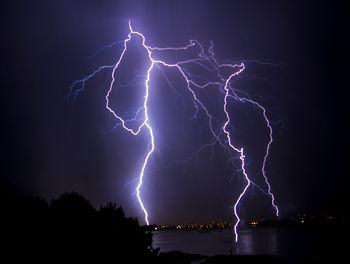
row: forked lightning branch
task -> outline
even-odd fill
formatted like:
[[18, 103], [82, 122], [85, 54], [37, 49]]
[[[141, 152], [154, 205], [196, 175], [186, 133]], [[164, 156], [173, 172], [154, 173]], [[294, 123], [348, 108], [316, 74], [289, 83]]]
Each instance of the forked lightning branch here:
[[[148, 131], [149, 137], [149, 147], [139, 170], [138, 183], [136, 189], [136, 193], [139, 204], [144, 214], [144, 220], [148, 226], [150, 222], [150, 213], [147, 209], [147, 204], [143, 201], [141, 192], [146, 173], [146, 169], [151, 156], [155, 149], [155, 138], [153, 129], [149, 119], [149, 97], [152, 92], [151, 81], [151, 73], [160, 67], [171, 68], [175, 69], [180, 75], [184, 84], [192, 97], [195, 117], [199, 111], [203, 111], [208, 121], [208, 126], [213, 138], [212, 144], [218, 144], [235, 155], [239, 155], [241, 172], [246, 184], [239, 194], [237, 199], [233, 206], [233, 209], [236, 220], [234, 227], [235, 241], [238, 242], [238, 234], [237, 229], [240, 219], [237, 209], [241, 200], [245, 195], [250, 186], [254, 184], [246, 171], [245, 152], [244, 146], [237, 146], [229, 130], [229, 126], [231, 122], [228, 107], [230, 100], [249, 103], [255, 106], [261, 113], [269, 132], [269, 140], [266, 145], [265, 153], [262, 164], [261, 173], [267, 188], [267, 192], [271, 199], [271, 203], [276, 215], [280, 214], [266, 174], [266, 163], [269, 156], [270, 148], [273, 141], [273, 131], [265, 109], [262, 105], [248, 97], [241, 97], [231, 86], [231, 81], [245, 70], [245, 66], [243, 63], [235, 64], [226, 63], [221, 65], [215, 56], [213, 44], [210, 45], [209, 49], [205, 50], [202, 44], [196, 40], [190, 40], [188, 45], [180, 47], [158, 47], [150, 46], [143, 34], [133, 29], [129, 20], [129, 32], [125, 40], [120, 42], [123, 46], [122, 52], [114, 65], [105, 65], [101, 66], [92, 73], [82, 79], [74, 81], [70, 88], [69, 97], [74, 96], [74, 101], [78, 93], [84, 90], [86, 82], [104, 69], [112, 69], [111, 80], [108, 90], [105, 97], [105, 107], [120, 124], [123, 128], [133, 136], [138, 136], [142, 130]], [[129, 127], [127, 120], [110, 105], [110, 97], [112, 91], [115, 87], [119, 77], [117, 71], [124, 59], [128, 49], [128, 45], [133, 38], [141, 38], [141, 48], [145, 50], [150, 63], [148, 68], [145, 69], [146, 78], [144, 84], [143, 104], [138, 110], [138, 114], [143, 113], [143, 118], [140, 123], [136, 128]], [[219, 132], [214, 130], [212, 122], [215, 117], [209, 111], [204, 102], [201, 101], [195, 90], [207, 87], [220, 90], [223, 94], [223, 98], [221, 108], [225, 115], [226, 119], [222, 124]], [[200, 51], [194, 58], [179, 61], [175, 63], [169, 63], [164, 60], [154, 57], [153, 52], [171, 51], [175, 52], [189, 50], [197, 47]], [[203, 84], [195, 80], [184, 66], [194, 64], [198, 65], [204, 69], [214, 73], [218, 76], [215, 81], [207, 81]], [[231, 72], [228, 76], [224, 77], [223, 70]], [[196, 153], [201, 152], [202, 147]]]

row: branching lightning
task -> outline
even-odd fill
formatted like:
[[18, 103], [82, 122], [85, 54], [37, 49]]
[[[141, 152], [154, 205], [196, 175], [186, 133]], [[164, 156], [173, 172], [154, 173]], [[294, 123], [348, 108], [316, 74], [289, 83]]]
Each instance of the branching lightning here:
[[[210, 46], [207, 53], [198, 40], [190, 40], [189, 44], [182, 47], [152, 47], [146, 44], [146, 39], [143, 34], [133, 29], [129, 20], [129, 32], [125, 40], [115, 42], [105, 47], [106, 48], [110, 47], [115, 44], [122, 44], [123, 48], [120, 56], [115, 65], [107, 65], [101, 66], [91, 74], [80, 80], [74, 81], [69, 90], [68, 98], [73, 97], [74, 101], [79, 93], [85, 89], [85, 83], [103, 69], [113, 69], [111, 76], [112, 79], [105, 97], [106, 102], [105, 107], [122, 126], [128, 132], [136, 136], [144, 129], [148, 131], [150, 139], [150, 143], [141, 168], [136, 189], [137, 198], [144, 215], [146, 224], [149, 225], [149, 214], [145, 206], [141, 196], [141, 189], [145, 175], [145, 171], [150, 158], [155, 149], [155, 142], [154, 133], [149, 120], [149, 108], [148, 104], [150, 91], [151, 72], [156, 68], [161, 70], [163, 76], [170, 85], [170, 81], [166, 76], [162, 67], [174, 68], [180, 73], [186, 86], [192, 97], [194, 109], [193, 119], [196, 117], [199, 111], [203, 111], [208, 120], [208, 127], [214, 139], [208, 144], [204, 145], [183, 162], [187, 161], [207, 147], [219, 144], [230, 153], [235, 152], [239, 155], [241, 170], [246, 183], [242, 191], [234, 204], [233, 209], [236, 220], [234, 227], [235, 241], [238, 242], [238, 234], [237, 230], [240, 220], [237, 209], [248, 188], [252, 185], [258, 186], [251, 181], [245, 168], [246, 164], [244, 148], [234, 145], [229, 128], [231, 122], [229, 112], [227, 108], [230, 99], [234, 99], [243, 103], [247, 102], [260, 109], [269, 131], [269, 142], [267, 143], [261, 171], [267, 187], [267, 193], [271, 198], [271, 202], [277, 216], [280, 214], [266, 174], [266, 164], [270, 151], [271, 144], [273, 143], [273, 131], [265, 109], [262, 105], [246, 96], [242, 98], [230, 85], [232, 79], [244, 71], [245, 67], [244, 63], [234, 64], [220, 64], [215, 57], [213, 42]], [[144, 85], [145, 89], [144, 101], [142, 107], [138, 109], [137, 116], [141, 110], [144, 115], [142, 122], [136, 129], [130, 128], [127, 124], [128, 120], [125, 119], [110, 107], [110, 95], [116, 82], [118, 81], [118, 77], [116, 73], [121, 63], [128, 48], [128, 43], [134, 36], [141, 38], [142, 42], [142, 48], [146, 51], [150, 66], [144, 71], [147, 73]], [[201, 89], [208, 87], [217, 87], [223, 94], [222, 110], [227, 118], [219, 130], [215, 130], [213, 126], [213, 117], [204, 104], [199, 98], [195, 92], [194, 87]], [[164, 60], [156, 59], [152, 56], [154, 51], [160, 52], [165, 51], [182, 51], [191, 49], [192, 48], [199, 48], [200, 51], [197, 57], [174, 63], [168, 63]], [[203, 68], [204, 70], [216, 73], [219, 81], [207, 81], [203, 85], [193, 80], [192, 76], [184, 66], [190, 64], [195, 64]], [[225, 78], [222, 69], [228, 69], [232, 72], [229, 76]], [[79, 84], [81, 88], [77, 88]]]

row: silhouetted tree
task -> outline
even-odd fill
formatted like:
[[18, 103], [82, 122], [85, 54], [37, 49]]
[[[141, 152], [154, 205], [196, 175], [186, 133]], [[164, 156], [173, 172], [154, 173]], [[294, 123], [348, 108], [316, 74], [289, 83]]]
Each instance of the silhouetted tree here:
[[13, 197], [11, 192], [10, 185], [8, 181], [5, 177], [1, 176], [0, 177], [0, 204], [3, 206], [7, 206], [10, 201], [13, 200]]
[[78, 217], [76, 218], [88, 217], [94, 214], [95, 214], [96, 211], [89, 201], [83, 196], [75, 192], [67, 193], [67, 192], [63, 194], [56, 200], [52, 200], [51, 204], [51, 208], [54, 214], [56, 214], [60, 216], [61, 217]]
[[93, 237], [95, 237], [95, 229], [96, 211], [89, 201], [84, 197], [74, 192], [62, 194], [59, 198], [51, 201], [51, 232], [53, 243], [62, 254], [67, 255], [75, 255], [84, 254], [88, 255], [94, 245]]
[[1, 252], [10, 252], [15, 245], [15, 241], [14, 236], [18, 235], [17, 234], [16, 229], [16, 225], [15, 221], [19, 218], [14, 216], [14, 212], [16, 212], [16, 208], [15, 199], [11, 191], [10, 185], [8, 181], [5, 177], [1, 176], [0, 179], [0, 202], [1, 222], [0, 220], [1, 228], [1, 242], [0, 244]]
[[121, 255], [130, 256], [152, 256], [157, 254], [159, 250], [152, 248], [152, 232], [146, 232], [139, 224], [136, 218], [126, 218], [122, 207], [118, 207], [113, 203], [108, 203], [105, 207], [101, 207], [98, 213], [98, 217], [100, 229], [101, 241], [103, 241], [101, 245], [110, 252], [117, 252]]
[[58, 199], [52, 200], [50, 207], [45, 200], [34, 196], [28, 196], [21, 199], [14, 199], [10, 206], [11, 210], [7, 210], [6, 224], [1, 226], [7, 246], [14, 254], [26, 256], [27, 260], [47, 262], [46, 256], [50, 255], [51, 259], [63, 261], [75, 260], [80, 262], [93, 260], [100, 262], [105, 262], [110, 259], [114, 260], [127, 258], [132, 259], [157, 255], [158, 251], [152, 248], [152, 234], [140, 226], [136, 218], [126, 217], [122, 207], [117, 207], [115, 203], [109, 203], [97, 211], [85, 197], [74, 192], [62, 194]]
[[35, 218], [40, 217], [44, 215], [47, 215], [49, 210], [49, 206], [45, 199], [39, 197], [37, 196], [29, 195], [18, 201], [20, 202], [19, 203], [19, 208], [22, 212], [22, 214], [26, 215], [27, 219], [28, 217]]
[[27, 248], [29, 252], [32, 245], [43, 249], [51, 235], [48, 233], [49, 227], [50, 217], [49, 206], [45, 200], [36, 196], [30, 195], [17, 200], [16, 212], [17, 232], [19, 232], [19, 236], [22, 239], [16, 242], [19, 243], [23, 243], [23, 248]]

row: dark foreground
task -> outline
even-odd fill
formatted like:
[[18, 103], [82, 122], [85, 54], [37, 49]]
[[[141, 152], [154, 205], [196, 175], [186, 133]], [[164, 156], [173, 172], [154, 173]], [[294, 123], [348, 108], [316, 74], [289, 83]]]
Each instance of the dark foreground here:
[[[49, 263], [56, 262], [69, 263], [73, 262], [80, 263], [203, 263], [293, 263], [288, 259], [271, 255], [223, 255], [205, 256], [210, 254], [207, 250], [199, 254], [189, 254], [178, 251], [163, 252], [159, 253], [159, 248], [153, 248], [153, 235], [151, 231], [140, 225], [135, 218], [126, 217], [122, 208], [110, 203], [96, 210], [87, 199], [76, 193], [64, 193], [57, 199], [53, 200], [49, 203], [38, 197], [30, 196], [22, 198], [15, 197], [4, 185], [0, 185], [0, 207], [2, 211], [0, 229], [1, 244], [0, 249], [0, 263], [6, 262], [17, 263], [23, 262], [28, 263]], [[339, 259], [344, 261], [345, 243], [342, 248], [335, 246], [335, 250], [326, 257], [306, 257], [295, 263], [337, 263]], [[338, 244], [331, 240], [327, 242], [327, 247]], [[295, 245], [293, 241], [291, 245]]]
[[173, 252], [161, 253], [155, 257], [148, 258], [149, 263], [160, 263], [195, 264], [199, 263], [204, 264], [214, 264], [212, 263], [224, 264], [228, 263], [235, 264], [288, 264], [292, 263], [309, 264], [315, 264], [322, 263], [326, 264], [333, 263], [347, 263], [346, 259], [347, 259], [344, 253], [339, 255], [319, 257], [308, 257], [300, 258], [296, 261], [292, 261], [288, 259], [278, 257], [270, 255], [225, 255], [205, 256], [198, 254], [189, 254], [183, 253], [179, 251], [171, 251]]
[[156, 257], [152, 258], [150, 262], [155, 263], [198, 263], [208, 264], [217, 263], [239, 263], [237, 264], [243, 263], [248, 264], [252, 263], [257, 264], [255, 263], [263, 264], [268, 263], [272, 264], [287, 263], [281, 259], [279, 259], [273, 256], [265, 255], [217, 255], [209, 257], [197, 254], [189, 254], [183, 253], [179, 251], [174, 251], [166, 253], [161, 253]]
[[[309, 219], [305, 218], [297, 223], [286, 223], [279, 225], [263, 225], [254, 227], [244, 226], [239, 230], [240, 236], [238, 242], [233, 244], [232, 240], [234, 236], [231, 229], [219, 230], [213, 230], [202, 232], [194, 230], [175, 230], [157, 231], [153, 232], [153, 247], [159, 247], [161, 252], [168, 252], [177, 251], [208, 256], [212, 256], [225, 255], [225, 257], [215, 257], [216, 262], [225, 258], [225, 261], [229, 259], [238, 263], [244, 262], [250, 259], [260, 258], [263, 262], [284, 263], [337, 263], [348, 258], [347, 254], [348, 250], [347, 236], [350, 226], [345, 217], [326, 217], [325, 219], [316, 217]], [[233, 253], [233, 257], [226, 256]]]

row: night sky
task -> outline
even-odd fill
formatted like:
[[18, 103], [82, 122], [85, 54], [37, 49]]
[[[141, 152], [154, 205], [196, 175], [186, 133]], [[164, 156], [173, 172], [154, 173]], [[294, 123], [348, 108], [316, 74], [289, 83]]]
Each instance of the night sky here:
[[[132, 20], [133, 28], [146, 36], [148, 44], [152, 46], [183, 46], [191, 39], [197, 39], [208, 48], [211, 39], [214, 43], [216, 55], [221, 62], [245, 62], [246, 70], [231, 83], [235, 88], [251, 94], [253, 99], [266, 106], [274, 131], [274, 140], [267, 165], [267, 173], [282, 217], [301, 212], [316, 214], [330, 210], [336, 211], [344, 207], [349, 155], [347, 93], [348, 53], [346, 38], [345, 7], [335, 1], [115, 1], [109, 0], [39, 1], [6, 1], [2, 5], [2, 20], [1, 46], [2, 60], [1, 83], [1, 175], [9, 181], [16, 195], [35, 194], [50, 200], [67, 191], [76, 191], [90, 200], [96, 208], [110, 201], [123, 206], [127, 215], [138, 217], [143, 224], [143, 214], [137, 201], [135, 191], [138, 176], [148, 145], [149, 137], [145, 131], [135, 138], [118, 127], [114, 129], [116, 122], [104, 107], [104, 97], [111, 79], [111, 70], [103, 71], [87, 83], [85, 91], [80, 93], [75, 102], [65, 100], [72, 82], [93, 72], [99, 65], [115, 63], [121, 52], [120, 44], [94, 55], [98, 49], [114, 41], [125, 39], [128, 33], [128, 21]], [[175, 72], [169, 72], [176, 90], [183, 95], [185, 107], [180, 104], [181, 98], [174, 95], [159, 71], [154, 71], [151, 90], [150, 111], [156, 135], [156, 150], [152, 156], [141, 191], [152, 223], [178, 223], [234, 220], [232, 206], [243, 186], [242, 175], [227, 160], [226, 154], [218, 146], [205, 150], [185, 164], [172, 162], [187, 158], [202, 144], [211, 142], [204, 117], [191, 121], [191, 101]], [[247, 104], [231, 103], [232, 132], [237, 143], [246, 146], [248, 166], [247, 170], [253, 180], [266, 190], [260, 170], [268, 133], [260, 112]], [[242, 203], [239, 213], [247, 219], [273, 216], [270, 200], [257, 189], [250, 188]], [[112, 105], [127, 112], [126, 99], [116, 93]], [[208, 92], [203, 98], [219, 105], [220, 95]], [[129, 59], [141, 72], [145, 64], [133, 54]], [[125, 76], [131, 74], [125, 67]]]

